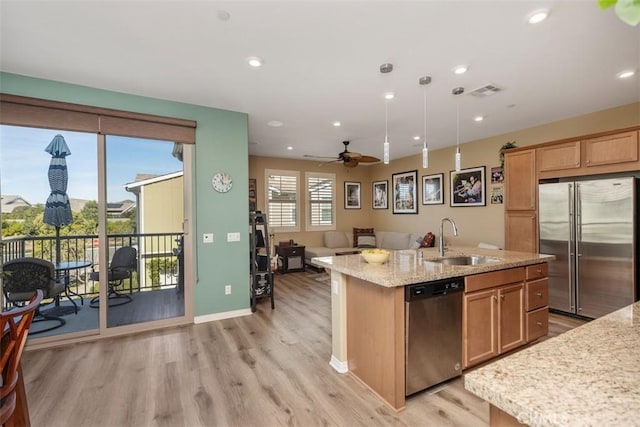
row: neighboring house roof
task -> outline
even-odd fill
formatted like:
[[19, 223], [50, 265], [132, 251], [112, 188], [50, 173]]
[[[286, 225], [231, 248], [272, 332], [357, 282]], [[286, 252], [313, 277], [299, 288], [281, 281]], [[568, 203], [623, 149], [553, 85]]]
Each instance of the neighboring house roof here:
[[120, 202], [111, 202], [107, 203], [107, 215], [122, 215], [136, 207], [136, 202], [129, 200], [124, 200]]
[[73, 212], [80, 212], [84, 208], [86, 204], [86, 203], [90, 201], [85, 199], [79, 199], [71, 198], [69, 199], [71, 207], [71, 208]]
[[148, 175], [147, 174], [148, 178], [138, 180], [138, 177], [144, 176], [144, 174], [137, 174], [136, 181], [131, 183], [125, 184], [125, 190], [132, 192], [137, 192], [140, 187], [151, 184], [172, 179], [183, 176], [183, 171], [179, 171], [163, 175]]
[[22, 206], [32, 206], [31, 204], [19, 195], [4, 195], [0, 197], [1, 203], [1, 213], [11, 213], [16, 208]]

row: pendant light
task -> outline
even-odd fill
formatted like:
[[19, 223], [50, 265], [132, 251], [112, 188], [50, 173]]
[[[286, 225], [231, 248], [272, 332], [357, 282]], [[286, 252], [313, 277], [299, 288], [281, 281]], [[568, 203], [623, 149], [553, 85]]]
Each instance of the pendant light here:
[[423, 137], [424, 139], [422, 151], [422, 167], [426, 169], [428, 166], [428, 147], [426, 134], [427, 122], [427, 104], [426, 87], [431, 81], [431, 76], [424, 76], [419, 79], [419, 84], [423, 86], [423, 118], [424, 122], [423, 131]]
[[383, 163], [385, 164], [389, 164], [389, 152], [388, 129], [388, 99], [389, 98], [385, 97], [385, 138], [383, 146]]
[[[461, 169], [461, 155], [459, 147], [459, 100], [456, 105], [456, 131], [457, 129], [456, 138], [456, 144], [455, 165], [455, 169], [458, 173]], [[457, 96], [464, 93], [464, 88], [460, 87], [452, 89], [452, 93]]]

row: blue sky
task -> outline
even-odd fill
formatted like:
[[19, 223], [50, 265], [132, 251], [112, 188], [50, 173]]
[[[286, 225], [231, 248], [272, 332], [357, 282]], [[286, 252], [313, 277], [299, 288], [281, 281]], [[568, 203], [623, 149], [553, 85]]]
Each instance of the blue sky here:
[[[49, 194], [49, 185], [47, 172], [51, 156], [44, 150], [57, 133], [63, 135], [72, 154], [66, 158], [69, 176], [68, 193], [70, 198], [93, 200], [97, 200], [97, 138], [96, 134], [7, 126], [0, 126], [0, 194], [5, 195], [20, 195], [32, 204], [45, 202]], [[135, 200], [134, 195], [124, 190], [124, 184], [134, 181], [136, 174], [164, 174], [182, 170], [182, 163], [172, 156], [173, 142], [109, 136], [107, 140], [107, 198], [110, 203], [126, 199]]]

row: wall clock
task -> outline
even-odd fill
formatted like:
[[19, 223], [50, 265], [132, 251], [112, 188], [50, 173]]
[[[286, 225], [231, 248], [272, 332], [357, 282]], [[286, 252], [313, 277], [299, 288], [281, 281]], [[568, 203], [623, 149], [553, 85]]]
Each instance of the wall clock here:
[[222, 193], [225, 193], [231, 190], [232, 186], [232, 178], [228, 173], [224, 172], [219, 172], [214, 175], [212, 179], [212, 185], [215, 191]]

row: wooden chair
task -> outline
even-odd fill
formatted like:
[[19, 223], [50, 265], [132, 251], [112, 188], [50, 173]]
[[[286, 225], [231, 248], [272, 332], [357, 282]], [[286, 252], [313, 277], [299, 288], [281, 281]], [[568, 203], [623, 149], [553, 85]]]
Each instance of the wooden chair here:
[[0, 425], [30, 425], [23, 379], [21, 375], [20, 364], [22, 354], [34, 315], [43, 298], [43, 291], [38, 289], [28, 304], [24, 306], [0, 313], [0, 330], [2, 331], [0, 369], [2, 381], [0, 387]]

